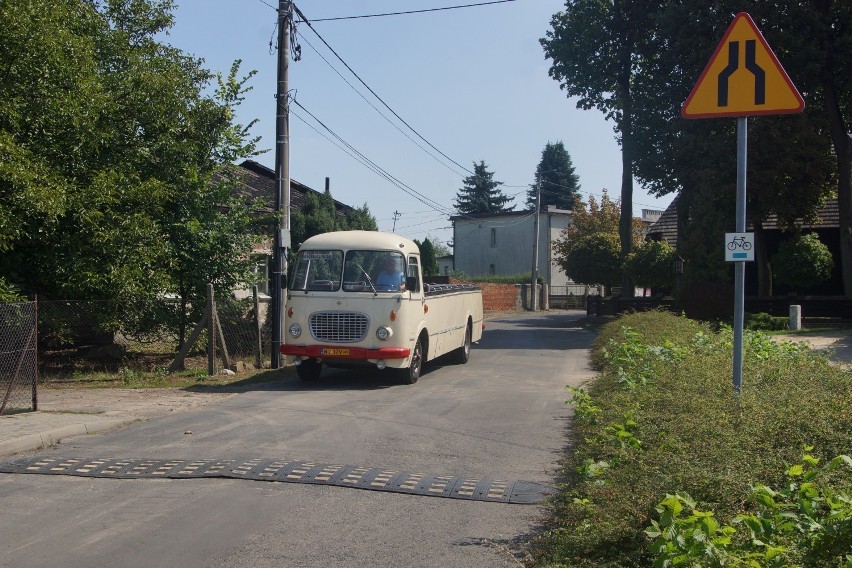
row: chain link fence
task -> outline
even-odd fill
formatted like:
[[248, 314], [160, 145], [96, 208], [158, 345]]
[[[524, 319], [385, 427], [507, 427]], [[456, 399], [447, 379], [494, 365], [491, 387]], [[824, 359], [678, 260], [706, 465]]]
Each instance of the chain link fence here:
[[37, 410], [37, 306], [35, 302], [16, 302], [14, 303], [0, 303], [0, 415]]
[[[173, 300], [165, 300], [138, 306], [116, 306], [101, 302], [85, 301], [38, 301], [38, 370], [42, 379], [50, 382], [102, 380], [98, 375], [130, 374], [142, 372], [168, 372], [181, 348], [192, 338], [192, 333], [205, 313], [203, 306], [197, 309]], [[215, 305], [222, 336], [217, 341], [216, 373], [223, 368], [223, 353], [229, 354], [229, 365], [232, 369], [268, 366], [270, 358], [270, 324], [266, 317], [268, 300], [261, 298], [256, 303], [250, 298], [241, 300], [216, 297]], [[208, 331], [205, 325], [196, 335], [179, 368], [203, 370], [208, 368]]]

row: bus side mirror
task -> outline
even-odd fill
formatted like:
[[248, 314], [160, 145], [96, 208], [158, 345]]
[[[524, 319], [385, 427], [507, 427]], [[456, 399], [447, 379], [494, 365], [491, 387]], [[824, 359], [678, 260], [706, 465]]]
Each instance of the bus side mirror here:
[[406, 289], [409, 291], [414, 292], [418, 291], [418, 280], [416, 276], [410, 276], [406, 278]]

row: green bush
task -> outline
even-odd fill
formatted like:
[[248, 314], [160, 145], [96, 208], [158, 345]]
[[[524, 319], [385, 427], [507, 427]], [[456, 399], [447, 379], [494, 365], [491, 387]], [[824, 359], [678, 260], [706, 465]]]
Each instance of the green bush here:
[[772, 316], [764, 312], [758, 313], [746, 313], [744, 319], [744, 325], [745, 329], [757, 331], [784, 331], [788, 329], [789, 317]]
[[[712, 550], [707, 558], [660, 559], [662, 548], [650, 548], [656, 538], [644, 532], [655, 520], [660, 527], [668, 521], [657, 510], [671, 496], [681, 495], [689, 526], [667, 527], [669, 531], [687, 531], [677, 545], [689, 548], [691, 538], [698, 538], [703, 546], [726, 547], [738, 554], [748, 550], [753, 536], [745, 521], [734, 523], [732, 519], [775, 515], [755, 498], [755, 487], [790, 488], [789, 473], [802, 463], [802, 447], [810, 447], [809, 456], [824, 463], [849, 452], [852, 427], [852, 378], [847, 371], [830, 365], [826, 357], [799, 344], [776, 342], [763, 333], [747, 331], [744, 338], [743, 392], [738, 396], [731, 385], [732, 333], [728, 327], [714, 333], [706, 326], [662, 311], [631, 314], [604, 326], [595, 345], [595, 357], [604, 371], [587, 390], [575, 388], [572, 400], [577, 406], [571, 430], [576, 446], [565, 462], [565, 485], [552, 502], [553, 528], [533, 545], [538, 566], [717, 566]], [[786, 551], [778, 552], [779, 562], [795, 565], [802, 558], [822, 558], [812, 566], [842, 566], [840, 554], [848, 525], [838, 523], [834, 541], [803, 543], [792, 532], [782, 539]], [[852, 490], [852, 478], [844, 468], [819, 473], [820, 499], [844, 499]], [[756, 563], [731, 565], [772, 566], [765, 558]], [[726, 521], [736, 530], [729, 534]]]
[[10, 283], [2, 277], [0, 277], [0, 302], [19, 302], [27, 300], [20, 292], [16, 285]]
[[633, 279], [636, 285], [644, 288], [665, 289], [671, 288], [675, 284], [674, 262], [677, 255], [674, 248], [664, 241], [652, 241], [644, 243], [629, 255], [625, 264], [625, 269]]
[[783, 242], [772, 259], [773, 273], [774, 279], [795, 289], [806, 289], [820, 284], [830, 279], [834, 264], [831, 253], [826, 245], [821, 242], [817, 234], [811, 233], [800, 235], [791, 240]]
[[[464, 273], [460, 271], [453, 271], [450, 276], [466, 282], [477, 283], [512, 284], [529, 284], [531, 279], [531, 273], [520, 273], [508, 275], [478, 275], [468, 276]], [[538, 284], [543, 284], [543, 277], [537, 279]]]

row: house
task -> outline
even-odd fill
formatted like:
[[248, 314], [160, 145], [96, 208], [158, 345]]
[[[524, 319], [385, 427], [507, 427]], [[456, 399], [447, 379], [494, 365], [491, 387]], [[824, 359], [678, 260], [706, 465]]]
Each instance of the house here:
[[[530, 274], [532, 270], [535, 212], [528, 210], [493, 214], [460, 215], [451, 217], [453, 225], [453, 269], [468, 276]], [[569, 282], [569, 278], [553, 260], [552, 244], [570, 221], [571, 211], [558, 209], [553, 205], [539, 212], [538, 267], [539, 275], [546, 284], [562, 286]]]
[[439, 270], [439, 275], [448, 275], [455, 270], [454, 265], [454, 259], [453, 255], [445, 255], [435, 258], [438, 264]]
[[[817, 211], [816, 219], [807, 221], [800, 219], [795, 224], [795, 228], [805, 233], [813, 232], [818, 234], [821, 240], [830, 250], [835, 262], [835, 267], [831, 280], [812, 292], [817, 294], [830, 295], [842, 295], [843, 291], [841, 275], [839, 217], [838, 202], [836, 198], [826, 200], [825, 204]], [[659, 218], [649, 227], [646, 239], [664, 241], [677, 250], [679, 242], [677, 205], [679, 197], [676, 197]], [[772, 214], [762, 224], [765, 236], [767, 252], [770, 259], [778, 250], [781, 243], [792, 235], [791, 231], [784, 232], [778, 222], [777, 215]], [[746, 295], [753, 295], [757, 293], [757, 271], [755, 263], [750, 262], [746, 264]], [[727, 231], [734, 232], [733, 217]], [[753, 226], [750, 220], [747, 224], [747, 231], [753, 231]], [[724, 254], [723, 245], [720, 241], [719, 246], [720, 256]], [[683, 268], [688, 270], [688, 263]]]
[[[250, 200], [259, 199], [263, 202], [262, 210], [266, 212], [273, 212], [277, 187], [275, 171], [253, 160], [246, 160], [237, 166], [233, 166], [238, 181], [235, 190], [238, 195]], [[270, 233], [269, 237], [253, 250], [252, 256], [255, 260], [255, 280], [258, 284], [261, 296], [268, 297], [271, 278], [271, 273], [273, 238]], [[305, 204], [305, 197], [310, 193], [320, 195], [321, 193], [294, 179], [290, 181], [290, 198], [291, 210], [301, 210]], [[336, 212], [341, 217], [355, 208], [338, 201], [334, 200]], [[240, 290], [235, 292], [236, 297], [244, 297], [251, 294], [250, 290]], [[325, 177], [325, 190], [330, 191], [330, 179]]]

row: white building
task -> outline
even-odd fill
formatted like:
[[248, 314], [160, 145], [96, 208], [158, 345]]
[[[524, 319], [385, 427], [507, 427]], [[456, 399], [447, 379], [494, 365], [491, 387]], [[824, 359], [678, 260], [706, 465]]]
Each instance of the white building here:
[[[454, 269], [468, 276], [531, 274], [532, 266], [535, 215], [533, 211], [521, 211], [504, 213], [455, 216], [451, 218], [453, 225], [453, 253]], [[569, 225], [571, 212], [548, 206], [547, 210], [539, 213], [538, 273], [544, 282], [553, 286], [565, 286], [570, 279], [553, 260], [552, 243], [559, 238], [561, 231]]]

